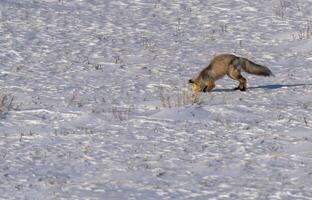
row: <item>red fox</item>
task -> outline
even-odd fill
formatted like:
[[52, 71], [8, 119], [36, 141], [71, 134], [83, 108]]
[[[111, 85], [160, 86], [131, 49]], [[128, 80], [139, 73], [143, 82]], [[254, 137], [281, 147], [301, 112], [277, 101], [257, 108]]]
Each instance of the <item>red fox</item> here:
[[248, 73], [257, 75], [266, 76], [274, 76], [270, 69], [264, 66], [255, 63], [245, 58], [240, 57], [230, 54], [220, 54], [213, 58], [209, 65], [201, 71], [197, 77], [189, 80], [189, 82], [192, 86], [192, 91], [196, 93], [203, 92], [210, 92], [215, 86], [215, 81], [222, 78], [226, 74], [231, 78], [239, 81], [239, 86], [233, 89], [236, 90], [246, 91], [246, 80], [241, 74], [241, 69]]

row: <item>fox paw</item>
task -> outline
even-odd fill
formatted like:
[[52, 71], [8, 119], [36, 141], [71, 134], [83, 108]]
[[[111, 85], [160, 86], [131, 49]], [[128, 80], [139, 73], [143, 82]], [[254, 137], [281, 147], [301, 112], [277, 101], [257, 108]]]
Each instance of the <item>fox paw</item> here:
[[235, 87], [234, 90], [246, 91], [246, 88], [244, 86], [243, 88]]

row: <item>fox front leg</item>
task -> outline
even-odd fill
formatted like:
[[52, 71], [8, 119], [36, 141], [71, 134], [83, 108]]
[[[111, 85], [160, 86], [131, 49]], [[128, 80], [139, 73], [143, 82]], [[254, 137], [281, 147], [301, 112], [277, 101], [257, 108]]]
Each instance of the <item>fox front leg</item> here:
[[216, 86], [214, 82], [212, 81], [205, 81], [205, 87], [203, 88], [203, 92], [208, 92], [212, 91], [212, 89]]

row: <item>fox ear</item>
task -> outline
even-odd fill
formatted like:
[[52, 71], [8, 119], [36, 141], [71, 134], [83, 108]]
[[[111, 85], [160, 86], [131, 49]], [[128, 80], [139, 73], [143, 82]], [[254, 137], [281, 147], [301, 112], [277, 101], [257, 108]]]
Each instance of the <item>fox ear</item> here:
[[194, 83], [195, 82], [191, 79], [190, 78], [188, 82], [190, 83]]

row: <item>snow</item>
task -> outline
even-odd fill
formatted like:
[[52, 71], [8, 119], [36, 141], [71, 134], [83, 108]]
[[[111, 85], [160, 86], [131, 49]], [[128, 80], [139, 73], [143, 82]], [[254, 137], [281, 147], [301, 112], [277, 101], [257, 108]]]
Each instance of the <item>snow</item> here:
[[[312, 48], [311, 1], [269, 0], [234, 0], [188, 1], [136, 0], [132, 1], [94, 0], [1, 0], [0, 5], [0, 66], [0, 199], [192, 199], [312, 199]], [[216, 89], [210, 93], [203, 93], [198, 99], [194, 99], [187, 81], [205, 67], [213, 56], [224, 51], [246, 57], [257, 63], [267, 65], [276, 77], [261, 77], [245, 74], [248, 88], [246, 92], [232, 91], [237, 83], [226, 77], [218, 81]]]

